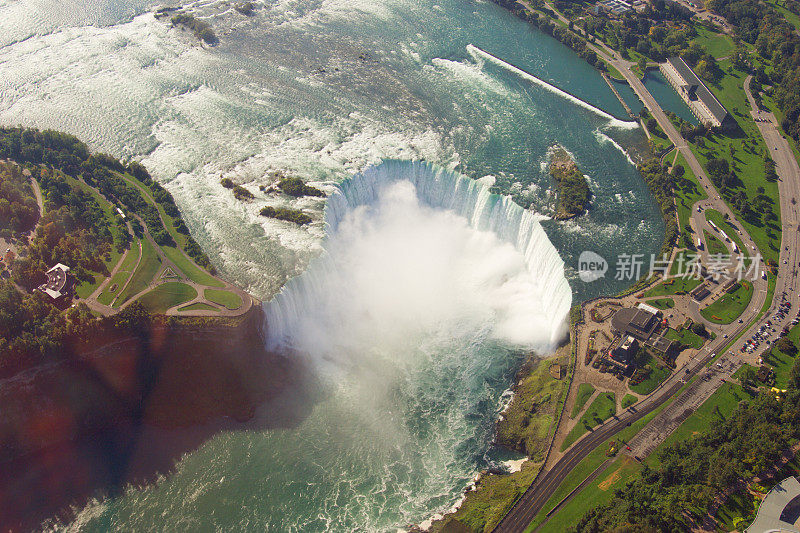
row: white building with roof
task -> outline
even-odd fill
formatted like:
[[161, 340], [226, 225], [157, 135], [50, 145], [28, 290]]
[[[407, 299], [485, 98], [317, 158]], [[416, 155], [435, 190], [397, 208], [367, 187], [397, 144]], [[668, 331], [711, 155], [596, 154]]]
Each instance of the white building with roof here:
[[47, 279], [46, 283], [37, 288], [55, 300], [61, 297], [66, 286], [68, 272], [71, 269], [65, 265], [58, 263], [46, 272]]

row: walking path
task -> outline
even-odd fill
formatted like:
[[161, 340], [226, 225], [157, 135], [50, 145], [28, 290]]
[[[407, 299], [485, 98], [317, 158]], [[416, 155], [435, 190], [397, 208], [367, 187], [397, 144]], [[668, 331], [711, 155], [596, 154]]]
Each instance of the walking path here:
[[[621, 430], [662, 405], [681, 389], [692, 377], [708, 373], [708, 380], [702, 379], [689, 387], [671, 404], [645, 426], [638, 439], [634, 439], [631, 454], [650, 452], [661, 442], [729, 377], [743, 362], [734, 355], [723, 354], [713, 372], [704, 369], [729, 342], [728, 338], [739, 339], [732, 344], [730, 354], [734, 354], [765, 320], [777, 306], [777, 297], [759, 322], [755, 322], [767, 300], [767, 281], [756, 279], [754, 283], [754, 294], [742, 317], [742, 322], [724, 326], [725, 336], [719, 335], [686, 363], [684, 372], [674, 372], [649, 396], [617, 417], [613, 417], [582, 438], [559, 458], [553, 453], [553, 465], [543, 465], [542, 472], [497, 526], [496, 531], [523, 532], [528, 525], [575, 466], [594, 449]], [[631, 72], [632, 62], [625, 61], [600, 41], [589, 45], [601, 57], [621, 73], [682, 155], [708, 196], [703, 205], [713, 208], [733, 220], [737, 219], [719, 195], [689, 146], [638, 77]], [[791, 220], [797, 226], [795, 191], [800, 191], [800, 176], [795, 177], [789, 161], [784, 161], [779, 174], [782, 180], [794, 182], [780, 187], [782, 216], [788, 201], [792, 205], [782, 217], [783, 227], [781, 258], [786, 265], [785, 254], [797, 264], [798, 231], [787, 231]], [[705, 210], [692, 207], [692, 219], [698, 228], [706, 227]], [[745, 245], [756, 247], [745, 229], [740, 228], [738, 233]], [[785, 289], [786, 273], [779, 272], [776, 289]], [[792, 301], [800, 296], [790, 287]], [[521, 4], [531, 9], [525, 0], [519, 0]], [[790, 201], [786, 195], [791, 191], [794, 195]], [[554, 9], [560, 19], [566, 22], [564, 17]], [[787, 238], [787, 233], [793, 233], [793, 238]], [[776, 152], [784, 151], [777, 147]]]

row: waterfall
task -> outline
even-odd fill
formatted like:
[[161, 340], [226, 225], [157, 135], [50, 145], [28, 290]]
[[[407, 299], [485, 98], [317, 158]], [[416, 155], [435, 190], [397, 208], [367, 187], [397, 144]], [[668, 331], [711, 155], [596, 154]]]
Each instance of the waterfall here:
[[[413, 183], [419, 203], [443, 211], [450, 211], [467, 220], [470, 227], [476, 230], [494, 233], [500, 240], [510, 245], [524, 257], [524, 267], [541, 288], [540, 300], [544, 308], [540, 311], [546, 324], [530, 324], [532, 328], [544, 328], [549, 346], [537, 346], [538, 349], [550, 349], [564, 333], [564, 323], [572, 301], [571, 291], [564, 274], [564, 263], [533, 213], [520, 207], [508, 197], [492, 194], [485, 185], [457, 173], [424, 162], [389, 160], [343, 181], [329, 198], [325, 208], [326, 246], [347, 214], [374, 203], [383, 187], [397, 182], [406, 181]], [[268, 349], [292, 349], [294, 337], [311, 333], [296, 331], [304, 316], [311, 312], [323, 291], [331, 291], [329, 271], [337, 268], [326, 251], [312, 263], [304, 273], [288, 281], [281, 291], [268, 306], [266, 314]], [[345, 330], [352, 325], [353, 317], [340, 316], [336, 327]]]
[[536, 84], [555, 94], [556, 94], [592, 112], [609, 121], [610, 125], [621, 128], [629, 129], [638, 127], [637, 121], [624, 121], [620, 120], [603, 110], [525, 71], [479, 48], [471, 44], [466, 47], [468, 53], [476, 60], [487, 60], [496, 65], [515, 74], [521, 78]]

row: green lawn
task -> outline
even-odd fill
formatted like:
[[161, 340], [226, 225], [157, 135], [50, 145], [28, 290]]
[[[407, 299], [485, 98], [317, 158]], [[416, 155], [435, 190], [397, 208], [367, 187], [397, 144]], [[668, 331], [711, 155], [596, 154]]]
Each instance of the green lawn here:
[[648, 304], [659, 309], [664, 310], [669, 309], [674, 307], [674, 300], [670, 298], [659, 298], [661, 299], [650, 300], [646, 302]]
[[151, 313], [164, 313], [169, 309], [175, 306], [189, 301], [197, 297], [197, 291], [192, 287], [184, 283], [178, 282], [168, 282], [160, 285], [143, 295], [139, 300]]
[[623, 409], [625, 409], [635, 404], [639, 401], [637, 397], [634, 395], [630, 394], [626, 394], [623, 398], [621, 402], [621, 405]]
[[750, 396], [741, 386], [730, 382], [726, 382], [688, 418], [662, 443], [656, 449], [645, 461], [652, 466], [659, 464], [658, 452], [673, 443], [685, 440], [695, 434], [706, 431], [711, 426], [727, 419], [741, 400], [749, 400]]
[[630, 390], [642, 396], [650, 394], [664, 380], [671, 374], [671, 369], [661, 366], [651, 357], [649, 355], [647, 361], [644, 366], [649, 367], [651, 371], [648, 377], [643, 381], [634, 385], [629, 385]]
[[680, 293], [688, 293], [701, 283], [701, 279], [689, 278], [670, 278], [652, 288], [644, 293], [644, 298], [656, 296], [674, 295]]
[[204, 291], [204, 297], [210, 301], [223, 306], [230, 310], [234, 310], [240, 308], [243, 302], [239, 295], [229, 291], [224, 290], [206, 289]]
[[715, 236], [707, 231], [708, 230], [703, 230], [704, 235], [704, 239], [706, 246], [707, 252], [712, 255], [720, 254], [725, 255], [729, 254], [730, 252], [720, 239]]
[[[548, 512], [568, 494], [573, 490], [592, 472], [607, 459], [606, 454], [613, 442], [627, 442], [634, 436], [648, 423], [664, 409], [670, 405], [676, 396], [686, 388], [688, 383], [674, 396], [668, 400], [664, 404], [631, 425], [622, 430], [615, 436], [596, 448], [580, 461], [555, 491], [526, 529], [526, 533], [530, 533], [544, 521]], [[565, 514], [578, 520], [583, 516], [571, 511], [572, 501], [554, 515]], [[586, 487], [591, 492], [595, 492], [590, 487]], [[579, 498], [580, 494], [575, 499]]]
[[697, 349], [701, 348], [705, 342], [705, 339], [694, 333], [688, 328], [684, 328], [678, 331], [670, 328], [665, 335], [666, 338], [672, 340], [677, 341], [684, 345]]
[[630, 481], [637, 477], [642, 468], [641, 464], [629, 456], [622, 455], [612, 463], [590, 484], [586, 487], [552, 517], [545, 526], [544, 531], [562, 532], [567, 531], [576, 526], [579, 520], [589, 511], [598, 506], [609, 502], [617, 489], [621, 489]]
[[[181, 269], [186, 276], [193, 281], [205, 285], [215, 287], [224, 287], [224, 284], [197, 266], [175, 247], [162, 247], [166, 256]], [[152, 196], [152, 191], [147, 187], [131, 175], [127, 174], [117, 174], [123, 178], [130, 184], [138, 189], [146, 202], [156, 207], [167, 231], [180, 248], [184, 250], [187, 244], [188, 240], [187, 236], [179, 232], [175, 228], [175, 219], [167, 214], [161, 205], [150, 198], [148, 195]]]
[[[131, 275], [136, 265], [140, 254], [138, 239], [132, 243], [129, 251], [125, 257], [117, 273], [112, 278], [105, 288], [98, 297], [99, 304], [110, 305], [114, 298], [118, 295], [125, 283]], [[113, 292], [110, 290], [114, 288]]]
[[674, 176], [673, 180], [675, 185], [674, 189], [679, 222], [679, 230], [684, 231], [689, 222], [692, 206], [695, 202], [706, 199], [707, 195], [694, 174], [688, 165], [683, 155], [679, 153], [676, 162], [676, 166], [679, 165], [684, 168], [685, 172], [681, 177]]
[[682, 249], [676, 256], [670, 267], [669, 274], [669, 278], [650, 289], [642, 295], [646, 298], [687, 293], [696, 287], [701, 283], [701, 279], [695, 279], [695, 277], [672, 277], [687, 273], [688, 264], [691, 257], [687, 257], [688, 252]]
[[570, 417], [573, 418], [581, 411], [588, 400], [596, 389], [593, 385], [587, 383], [583, 383], [579, 385], [579, 386], [575, 402], [571, 412]]
[[743, 280], [733, 292], [727, 293], [711, 304], [701, 310], [701, 314], [705, 319], [718, 324], [730, 324], [742, 314], [751, 300], [753, 293], [753, 286], [751, 282]]
[[[751, 255], [750, 250], [746, 248], [742, 240], [730, 222], [723, 217], [722, 214], [715, 210], [709, 208], [705, 214], [707, 219], [712, 221], [728, 235], [728, 236], [738, 247], [745, 257], [749, 257]], [[730, 253], [726, 247], [724, 254]]]
[[218, 311], [218, 308], [208, 304], [201, 302], [196, 303], [192, 304], [179, 308], [178, 311], [182, 312], [203, 311]]
[[172, 246], [164, 246], [162, 249], [167, 257], [191, 280], [199, 284], [214, 287], [225, 287], [224, 283], [217, 279], [198, 267], [178, 249]]
[[117, 298], [114, 302], [114, 308], [121, 305], [133, 296], [144, 290], [153, 279], [157, 273], [161, 266], [161, 260], [153, 246], [148, 239], [142, 239], [142, 257], [138, 267], [133, 274], [126, 288]]
[[744, 190], [751, 201], [758, 195], [758, 188], [762, 187], [766, 196], [772, 200], [773, 210], [779, 219], [770, 223], [778, 229], [769, 229], [760, 218], [742, 222], [748, 232], [753, 238], [763, 257], [777, 261], [780, 242], [780, 219], [777, 184], [769, 182], [765, 179], [764, 156], [768, 151], [755, 123], [749, 113], [749, 108], [743, 86], [746, 73], [737, 70], [731, 66], [730, 59], [718, 63], [724, 74], [720, 81], [710, 86], [715, 95], [729, 111], [742, 130], [731, 135], [715, 134], [702, 141], [703, 145], [693, 144], [691, 148], [704, 168], [709, 158], [714, 157], [726, 159], [738, 178], [742, 180], [741, 188], [732, 190]]
[[730, 55], [734, 49], [734, 45], [732, 39], [728, 36], [717, 32], [708, 28], [701, 24], [697, 23], [693, 25], [698, 34], [693, 40], [704, 47], [710, 55], [717, 59]]
[[[797, 355], [793, 356], [782, 352], [773, 346], [765, 356], [765, 363], [771, 365], [775, 373], [775, 386], [780, 389], [786, 389], [791, 370], [797, 359]], [[797, 346], [800, 347], [800, 325], [792, 327], [787, 337], [790, 340]]]
[[567, 436], [561, 446], [562, 451], [566, 449], [575, 442], [588, 431], [601, 423], [616, 414], [616, 398], [614, 393], [606, 392], [598, 395], [574, 427]]

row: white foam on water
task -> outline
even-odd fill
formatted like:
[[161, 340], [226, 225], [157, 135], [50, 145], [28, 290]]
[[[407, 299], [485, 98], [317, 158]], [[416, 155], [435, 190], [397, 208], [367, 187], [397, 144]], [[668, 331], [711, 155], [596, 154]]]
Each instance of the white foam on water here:
[[625, 156], [630, 164], [635, 167], [636, 165], [632, 158], [630, 156], [628, 152], [617, 142], [612, 138], [603, 132], [599, 129], [595, 129], [593, 133], [599, 142], [604, 143], [610, 143]]
[[[291, 280], [268, 307], [266, 321], [269, 349], [289, 349], [327, 360], [335, 360], [364, 327], [365, 339], [408, 338], [417, 328], [446, 323], [463, 310], [481, 309], [479, 321], [491, 320], [494, 336], [512, 344], [548, 352], [563, 333], [563, 321], [571, 303], [571, 292], [564, 278], [564, 264], [533, 214], [504, 197], [493, 195], [482, 184], [443, 169], [420, 163], [389, 161], [344, 181], [328, 201], [325, 214], [327, 230], [326, 252], [302, 275]], [[453, 320], [458, 326], [452, 333], [457, 339], [463, 317]], [[362, 324], [356, 317], [371, 317]]]
[[622, 121], [616, 118], [599, 108], [572, 95], [565, 91], [487, 52], [471, 44], [466, 47], [468, 53], [477, 60], [482, 59], [487, 60], [511, 72], [528, 81], [530, 81], [586, 109], [591, 111], [609, 121], [609, 125], [615, 127], [625, 129], [633, 129], [639, 126], [637, 121]]

